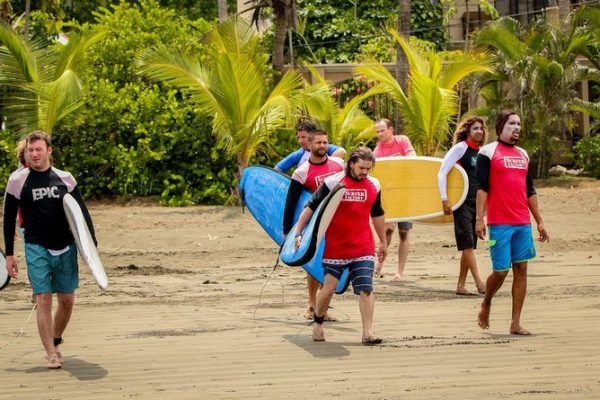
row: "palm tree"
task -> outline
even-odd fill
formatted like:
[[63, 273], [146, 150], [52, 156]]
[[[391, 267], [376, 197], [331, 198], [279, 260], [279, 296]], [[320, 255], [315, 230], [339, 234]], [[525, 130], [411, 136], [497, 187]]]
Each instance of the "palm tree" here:
[[213, 117], [212, 123], [213, 131], [219, 143], [226, 151], [237, 159], [239, 177], [253, 156], [259, 151], [268, 151], [273, 132], [278, 128], [294, 123], [299, 112], [299, 92], [302, 86], [302, 77], [295, 71], [288, 71], [274, 88], [270, 86], [266, 55], [262, 52], [258, 38], [249, 25], [242, 20], [233, 18], [215, 28], [210, 34], [208, 60], [203, 62], [200, 54], [186, 54], [174, 52], [164, 48], [144, 50], [139, 57], [139, 72], [149, 78], [171, 84], [189, 95], [191, 101], [197, 104], [199, 112]]
[[[523, 126], [523, 144], [533, 156], [534, 163], [537, 167], [536, 177], [545, 177], [553, 155], [575, 124], [575, 117], [570, 111], [577, 95], [578, 85], [585, 80], [598, 81], [600, 77], [598, 70], [594, 65], [598, 65], [596, 51], [589, 49], [598, 43], [590, 29], [593, 24], [589, 23], [590, 15], [600, 16], [599, 11], [582, 10], [570, 15], [568, 19], [559, 25], [550, 24], [544, 19], [539, 19], [525, 28], [512, 18], [506, 17], [495, 21], [475, 34], [475, 42], [478, 46], [494, 49], [496, 70], [483, 78], [481, 82], [483, 96], [487, 103], [487, 107], [477, 112], [492, 115], [494, 110], [513, 109], [521, 115]], [[591, 62], [589, 66], [582, 64], [578, 58], [585, 57]]]
[[276, 83], [283, 74], [284, 62], [285, 35], [289, 30], [297, 28], [297, 22], [298, 18], [296, 8], [296, 0], [250, 0], [245, 3], [253, 3], [253, 5], [247, 9], [242, 11], [242, 13], [250, 10], [254, 10], [252, 17], [252, 23], [255, 23], [257, 27], [259, 22], [262, 18], [265, 9], [270, 8], [273, 14], [274, 33], [273, 34], [273, 49], [272, 64]]
[[311, 66], [306, 65], [316, 82], [311, 85], [307, 85], [302, 94], [302, 102], [306, 113], [316, 120], [319, 126], [327, 132], [331, 141], [349, 150], [362, 142], [364, 143], [373, 139], [376, 135], [374, 128], [374, 121], [365, 114], [360, 107], [361, 103], [369, 97], [384, 93], [383, 87], [374, 88], [371, 92], [362, 94], [354, 97], [341, 107], [337, 100], [332, 96], [333, 84], [327, 81]]
[[441, 145], [448, 137], [450, 133], [450, 123], [456, 114], [458, 103], [457, 94], [455, 88], [460, 81], [472, 74], [491, 71], [484, 58], [484, 54], [472, 52], [466, 53], [460, 51], [450, 52], [437, 52], [433, 50], [422, 50], [408, 43], [406, 39], [394, 30], [389, 31], [401, 47], [407, 59], [409, 67], [409, 78], [408, 87], [405, 92], [395, 78], [380, 64], [364, 65], [356, 68], [355, 72], [377, 83], [367, 94], [374, 94], [383, 88], [399, 106], [399, 110], [403, 120], [405, 133], [409, 136], [418, 153], [425, 155], [435, 155]]
[[7, 125], [19, 134], [26, 134], [36, 129], [41, 129], [51, 134], [58, 122], [84, 104], [84, 94], [82, 90], [81, 80], [86, 71], [85, 54], [87, 49], [105, 37], [108, 33], [96, 32], [81, 36], [76, 33], [70, 33], [67, 45], [56, 43], [49, 45], [41, 41], [33, 42], [15, 32], [7, 24], [0, 24], [0, 66], [0, 83], [9, 89], [6, 97], [3, 101], [7, 115]]

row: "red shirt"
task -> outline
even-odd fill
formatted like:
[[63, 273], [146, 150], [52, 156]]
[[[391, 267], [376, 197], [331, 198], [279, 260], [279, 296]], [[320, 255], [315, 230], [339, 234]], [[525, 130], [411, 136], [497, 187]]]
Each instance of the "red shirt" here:
[[530, 224], [530, 217], [528, 203], [527, 177], [529, 165], [529, 159], [526, 151], [518, 146], [513, 146], [497, 141], [484, 146], [480, 150], [479, 155], [489, 159], [489, 177], [487, 207], [487, 224], [496, 224], [525, 225]]
[[319, 185], [323, 182], [325, 178], [338, 172], [344, 170], [344, 162], [341, 158], [335, 157], [328, 157], [325, 161], [319, 164], [313, 163], [309, 160], [298, 167], [292, 175], [292, 179], [297, 181], [307, 188], [311, 192], [315, 192]]
[[409, 152], [414, 151], [414, 149], [408, 137], [404, 135], [394, 135], [392, 142], [388, 144], [384, 144], [383, 142], [379, 142], [373, 152], [376, 158], [396, 156], [406, 156]]
[[343, 171], [325, 179], [325, 184], [331, 189], [340, 182], [346, 187], [346, 191], [325, 234], [326, 242], [323, 259], [348, 259], [375, 255], [375, 244], [370, 223], [371, 210], [381, 189], [379, 181], [370, 176], [362, 180], [356, 180], [346, 176]]

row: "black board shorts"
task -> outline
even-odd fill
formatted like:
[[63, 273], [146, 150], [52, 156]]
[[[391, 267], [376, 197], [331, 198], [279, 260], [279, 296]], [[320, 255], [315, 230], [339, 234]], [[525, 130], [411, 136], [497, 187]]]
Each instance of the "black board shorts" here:
[[457, 248], [460, 251], [471, 248], [476, 250], [477, 244], [477, 236], [475, 231], [476, 215], [476, 200], [467, 198], [461, 207], [453, 211], [455, 236]]

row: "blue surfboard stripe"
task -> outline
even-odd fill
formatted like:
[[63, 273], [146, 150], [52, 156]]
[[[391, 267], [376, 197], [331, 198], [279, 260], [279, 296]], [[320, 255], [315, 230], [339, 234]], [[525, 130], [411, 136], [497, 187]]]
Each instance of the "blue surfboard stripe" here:
[[[245, 169], [240, 180], [239, 189], [243, 202], [252, 215], [270, 237], [280, 246], [284, 243], [283, 226], [283, 216], [287, 194], [291, 181], [290, 177], [269, 167], [263, 166], [250, 166]], [[324, 239], [319, 245], [315, 255], [311, 260], [302, 266], [306, 271], [320, 283], [324, 283], [324, 271], [322, 265], [322, 257], [324, 246]], [[304, 190], [298, 202], [295, 212], [294, 221], [297, 220], [306, 203], [311, 198], [310, 191]], [[336, 293], [340, 294], [344, 292], [348, 285], [348, 274], [345, 270], [336, 289]]]

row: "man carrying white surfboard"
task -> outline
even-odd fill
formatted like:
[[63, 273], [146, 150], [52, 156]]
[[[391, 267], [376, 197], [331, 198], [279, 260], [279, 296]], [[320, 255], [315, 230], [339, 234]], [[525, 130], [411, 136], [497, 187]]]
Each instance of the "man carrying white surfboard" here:
[[370, 224], [371, 219], [379, 240], [378, 259], [382, 263], [388, 253], [385, 232], [384, 210], [381, 205], [381, 192], [378, 180], [368, 175], [376, 159], [371, 150], [365, 147], [359, 147], [353, 151], [343, 172], [327, 177], [314, 194], [300, 216], [295, 228], [296, 248], [300, 245], [303, 230], [318, 206], [336, 185], [343, 184], [346, 190], [325, 234], [325, 244], [322, 263], [325, 273], [324, 287], [319, 291], [314, 316], [313, 341], [325, 341], [323, 324], [329, 305], [344, 269], [349, 269], [349, 280], [352, 284], [354, 293], [359, 295], [359, 307], [362, 323], [362, 343], [367, 346], [381, 343], [382, 339], [375, 337], [372, 329], [375, 299], [373, 292], [373, 276], [376, 252], [374, 239]]
[[[376, 158], [403, 156], [416, 156], [416, 153], [407, 135], [394, 135], [394, 130], [392, 122], [388, 118], [383, 118], [376, 121], [375, 128], [378, 138], [378, 142], [376, 147], [373, 152]], [[399, 237], [397, 270], [391, 281], [401, 281], [404, 276], [404, 271], [409, 251], [409, 232], [413, 225], [411, 222], [397, 222]], [[386, 226], [386, 234], [388, 246], [391, 241], [396, 224], [389, 222]], [[383, 262], [378, 262], [375, 269], [375, 276], [379, 276], [383, 266]]]
[[[286, 236], [292, 228], [294, 223], [294, 213], [299, 199], [304, 188], [308, 189], [313, 194], [326, 177], [344, 170], [344, 161], [336, 157], [328, 157], [327, 153], [328, 143], [328, 136], [326, 131], [318, 130], [309, 132], [308, 141], [310, 148], [310, 156], [307, 162], [298, 167], [293, 174], [286, 200], [283, 222], [283, 232]], [[313, 319], [316, 302], [317, 292], [321, 285], [317, 280], [307, 273], [308, 299], [308, 308], [305, 315], [306, 319]], [[326, 314], [325, 319], [330, 321], [334, 319]]]
[[[6, 254], [6, 267], [10, 276], [16, 279], [18, 275], [18, 268], [14, 253], [14, 235], [17, 210], [21, 210], [25, 232], [25, 254], [28, 275], [37, 303], [37, 322], [39, 334], [46, 353], [49, 369], [60, 369], [64, 361], [58, 347], [62, 342], [62, 335], [70, 319], [73, 310], [75, 289], [79, 287], [77, 253], [72, 235], [64, 212], [62, 198], [69, 192], [78, 202], [84, 215], [91, 234], [94, 235], [92, 221], [72, 175], [51, 166], [52, 145], [49, 135], [41, 131], [34, 131], [26, 137], [29, 167], [15, 171], [9, 178], [6, 188], [4, 207], [4, 231]], [[58, 306], [53, 319], [52, 312], [52, 293], [57, 293]]]
[[[296, 127], [298, 143], [301, 148], [291, 153], [275, 165], [274, 169], [285, 173], [291, 169], [303, 165], [310, 157], [310, 152], [309, 133], [317, 130], [315, 123], [309, 120], [300, 121]], [[331, 144], [328, 144], [327, 149], [327, 155], [334, 157], [338, 157], [343, 159], [347, 151], [342, 147]]]

